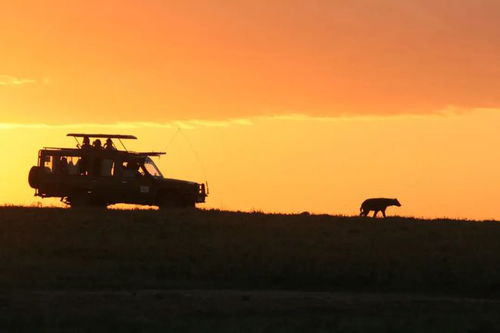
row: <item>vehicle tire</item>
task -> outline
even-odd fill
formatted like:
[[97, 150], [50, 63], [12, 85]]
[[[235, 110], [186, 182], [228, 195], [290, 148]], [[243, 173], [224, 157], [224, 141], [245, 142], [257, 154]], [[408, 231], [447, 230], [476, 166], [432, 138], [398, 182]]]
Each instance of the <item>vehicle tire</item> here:
[[191, 200], [186, 200], [182, 201], [182, 208], [189, 209], [194, 209], [195, 207], [195, 202]]
[[195, 208], [195, 202], [192, 200], [186, 199], [179, 195], [171, 195], [165, 194], [161, 196], [160, 196], [158, 201], [158, 205], [161, 210], [182, 209], [190, 209]]
[[33, 166], [30, 170], [29, 172], [28, 179], [29, 185], [33, 188], [37, 188], [40, 186], [42, 175], [44, 171], [42, 167], [37, 166]]
[[168, 210], [181, 208], [182, 206], [181, 202], [177, 196], [169, 195], [161, 195], [158, 201], [158, 205], [161, 210]]
[[176, 204], [174, 199], [171, 196], [167, 195], [163, 195], [159, 197], [158, 202], [158, 206], [160, 210], [170, 210], [176, 208]]
[[83, 192], [75, 192], [68, 196], [68, 200], [71, 208], [84, 208], [90, 206], [90, 201], [87, 193]]
[[90, 194], [84, 191], [80, 191], [76, 192], [73, 192], [68, 198], [69, 204], [71, 208], [91, 208], [106, 209], [108, 204], [107, 203], [95, 200]]

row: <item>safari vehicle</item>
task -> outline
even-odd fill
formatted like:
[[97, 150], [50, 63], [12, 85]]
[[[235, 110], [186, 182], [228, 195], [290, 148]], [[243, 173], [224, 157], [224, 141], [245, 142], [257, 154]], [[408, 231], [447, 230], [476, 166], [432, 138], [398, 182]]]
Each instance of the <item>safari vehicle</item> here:
[[[196, 203], [203, 203], [207, 194], [205, 185], [190, 181], [165, 178], [151, 158], [166, 154], [162, 152], [128, 152], [121, 139], [138, 139], [133, 135], [79, 134], [71, 133], [66, 136], [74, 137], [77, 142], [77, 148], [59, 148], [45, 147], [38, 152], [38, 164], [30, 169], [28, 180], [30, 186], [35, 189], [35, 195], [42, 198], [59, 197], [61, 201], [73, 207], [91, 206], [102, 207], [117, 203], [122, 203], [148, 205], [155, 205], [161, 208], [183, 208], [194, 207]], [[123, 150], [119, 150], [114, 146], [113, 139], [117, 139], [123, 145]], [[107, 144], [103, 148], [100, 144], [100, 139], [106, 139]], [[89, 144], [91, 138], [95, 139], [93, 147]], [[78, 138], [83, 138], [83, 144], [79, 142]]]

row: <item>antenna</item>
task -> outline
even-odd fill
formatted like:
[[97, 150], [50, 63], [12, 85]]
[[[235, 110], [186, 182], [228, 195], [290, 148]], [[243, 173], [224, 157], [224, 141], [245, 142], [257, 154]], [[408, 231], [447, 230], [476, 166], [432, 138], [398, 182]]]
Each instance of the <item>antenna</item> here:
[[176, 126], [177, 129], [173, 135], [172, 135], [165, 148], [165, 150], [168, 150], [168, 148], [177, 136], [179, 133], [184, 139], [184, 140], [188, 145], [199, 166], [202, 176], [205, 180], [206, 186], [208, 191], [208, 186], [207, 175], [204, 164], [203, 164], [201, 159], [199, 155], [192, 142], [186, 134], [185, 135], [181, 128], [182, 127]]
[[178, 127], [178, 132], [183, 136], [185, 140], [188, 144], [190, 148], [198, 163], [204, 178], [207, 183], [207, 187], [208, 189], [208, 185], [206, 172], [204, 164], [202, 162], [201, 158], [196, 149], [195, 149], [193, 144], [189, 137], [179, 128]]

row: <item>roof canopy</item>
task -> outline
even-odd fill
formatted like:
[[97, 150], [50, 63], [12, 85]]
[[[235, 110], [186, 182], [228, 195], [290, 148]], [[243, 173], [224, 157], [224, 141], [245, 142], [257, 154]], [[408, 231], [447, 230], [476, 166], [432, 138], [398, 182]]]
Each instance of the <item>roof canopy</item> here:
[[157, 156], [164, 155], [167, 153], [165, 152], [132, 152], [132, 154], [134, 154], [142, 156]]
[[158, 156], [166, 154], [165, 152], [135, 152], [118, 150], [96, 149], [67, 148], [49, 147], [45, 147], [41, 150], [47, 153], [60, 156], [69, 155], [73, 156], [92, 155], [101, 155], [114, 156], [118, 155], [123, 156], [137, 157]]
[[76, 137], [80, 137], [99, 138], [107, 138], [126, 139], [137, 139], [137, 137], [132, 135], [103, 134], [94, 134], [76, 133], [68, 133], [67, 136]]

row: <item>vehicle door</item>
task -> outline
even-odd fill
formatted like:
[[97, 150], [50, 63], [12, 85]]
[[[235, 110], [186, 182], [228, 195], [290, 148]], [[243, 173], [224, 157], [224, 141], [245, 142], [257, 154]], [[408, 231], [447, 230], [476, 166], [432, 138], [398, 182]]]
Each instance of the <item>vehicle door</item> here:
[[93, 187], [96, 195], [104, 201], [110, 203], [116, 203], [123, 202], [125, 198], [126, 184], [123, 183], [120, 174], [120, 163], [111, 158], [107, 158], [105, 157], [100, 160], [98, 164], [96, 164], [96, 172], [91, 178], [92, 187]]
[[153, 189], [153, 180], [151, 176], [147, 173], [142, 165], [137, 165], [137, 167], [125, 168], [123, 174], [122, 183], [126, 188], [125, 198], [125, 202], [133, 204], [151, 204], [153, 200], [154, 196]]

